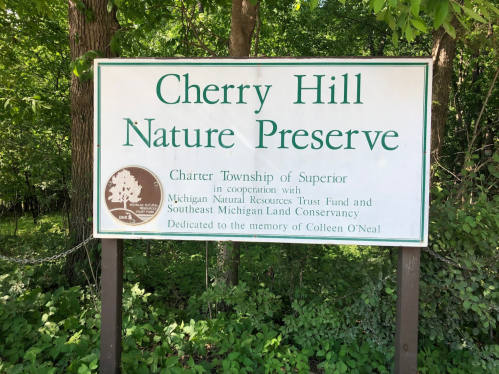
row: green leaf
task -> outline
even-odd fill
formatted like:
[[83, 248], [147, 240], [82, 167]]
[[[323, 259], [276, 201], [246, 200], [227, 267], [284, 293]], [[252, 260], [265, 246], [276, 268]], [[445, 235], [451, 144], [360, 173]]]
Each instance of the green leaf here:
[[483, 18], [475, 12], [469, 8], [465, 7], [462, 7], [465, 12], [470, 16], [476, 20], [483, 23], [486, 23], [485, 19]]
[[91, 374], [91, 372], [90, 372], [88, 367], [84, 364], [83, 364], [79, 367], [78, 372], [78, 374]]
[[398, 42], [399, 36], [397, 31], [394, 31], [394, 32], [392, 36], [392, 42], [397, 49], [398, 46]]
[[234, 361], [240, 354], [240, 352], [233, 352], [228, 355], [228, 359], [231, 361]]
[[75, 64], [75, 68], [77, 72], [75, 75], [81, 78], [83, 75], [84, 70], [82, 65], [82, 61], [81, 60], [77, 60]]
[[467, 301], [464, 301], [463, 305], [466, 310], [470, 309], [471, 305], [470, 301], [466, 300]]
[[411, 10], [412, 14], [416, 17], [418, 17], [419, 11], [420, 10], [421, 0], [411, 0]]
[[0, 0], [0, 9], [3, 9], [4, 11], [6, 10], [6, 6], [4, 0]]
[[443, 26], [447, 33], [453, 37], [455, 40], [456, 36], [456, 31], [454, 27], [447, 21], [446, 20], [443, 24]]
[[405, 32], [406, 38], [409, 41], [407, 42], [411, 42], [413, 39], [412, 29], [410, 25], [407, 25], [406, 28]]
[[346, 373], [348, 369], [347, 365], [342, 361], [339, 361], [337, 364], [337, 368], [340, 374], [341, 373]]
[[426, 5], [426, 12], [429, 14], [433, 12], [436, 8], [436, 7], [439, 2], [438, 0], [428, 0], [427, 4]]
[[387, 11], [385, 14], [385, 21], [389, 26], [392, 30], [394, 30], [396, 26], [396, 22], [391, 13]]
[[112, 11], [113, 7], [114, 3], [113, 5], [113, 0], [109, 0], [107, 6], [107, 11], [110, 12]]
[[460, 8], [459, 4], [453, 2], [452, 5], [453, 9], [456, 14], [461, 14], [461, 6]]
[[36, 359], [36, 355], [37, 355], [42, 352], [41, 351], [39, 348], [35, 347], [31, 347], [26, 353], [24, 356], [24, 358], [29, 360], [30, 361], [34, 364], [34, 363]]
[[393, 8], [397, 8], [397, 0], [388, 0], [389, 5]]
[[449, 2], [445, 0], [444, 1], [440, 1], [437, 5], [435, 13], [434, 23], [434, 27], [436, 30], [440, 27], [447, 16], [449, 11]]
[[[317, 6], [318, 2], [318, 0], [310, 0], [310, 7], [312, 10]], [[256, 3], [258, 1], [255, 1], [255, 5]]]
[[470, 233], [471, 231], [471, 230], [470, 226], [466, 223], [464, 223], [463, 226], [464, 231], [467, 231], [465, 232]]
[[15, 366], [11, 369], [10, 370], [9, 374], [18, 374], [22, 373], [22, 370], [24, 365], [23, 364], [19, 364]]
[[374, 0], [374, 5], [373, 10], [374, 8], [374, 13], [376, 14], [383, 8], [385, 1], [386, 0]]
[[499, 15], [499, 8], [498, 8], [494, 5], [487, 1], [484, 2], [484, 3], [487, 7], [487, 8], [491, 10], [497, 14]]
[[411, 22], [414, 27], [419, 30], [425, 33], [427, 32], [426, 27], [422, 22], [416, 19], [411, 19]]
[[197, 373], [205, 373], [207, 372], [205, 368], [203, 366], [199, 365], [195, 365], [194, 368], [195, 369]]
[[94, 370], [98, 368], [98, 363], [97, 365], [98, 359], [96, 359], [92, 361], [89, 366], [89, 369]]
[[463, 17], [459, 15], [455, 14], [458, 20], [465, 30], [466, 29], [467, 31], [471, 31], [471, 30], [467, 22], [464, 17]]
[[165, 366], [168, 368], [172, 367], [176, 365], [179, 359], [179, 357], [177, 356], [174, 356], [167, 358], [165, 362]]
[[246, 357], [245, 357], [243, 361], [244, 365], [249, 366], [253, 365], [253, 361], [250, 358]]
[[85, 60], [87, 59], [91, 59], [103, 56], [101, 52], [96, 50], [92, 50], [87, 52], [83, 55], [83, 56]]
[[100, 357], [97, 354], [93, 353], [91, 354], [86, 356], [80, 359], [83, 362], [89, 363], [93, 361], [98, 359]]

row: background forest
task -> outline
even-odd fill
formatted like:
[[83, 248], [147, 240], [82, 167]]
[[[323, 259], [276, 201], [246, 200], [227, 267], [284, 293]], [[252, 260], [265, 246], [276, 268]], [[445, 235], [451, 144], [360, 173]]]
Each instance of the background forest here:
[[[418, 368], [420, 373], [499, 373], [499, 183], [499, 55], [497, 2], [438, 0], [321, 0], [200, 1], [186, 0], [43, 0], [0, 0], [0, 256], [37, 259], [58, 255], [89, 237], [91, 232], [92, 88], [92, 59], [96, 57], [353, 56], [433, 56], [434, 62], [432, 133], [432, 176], [429, 247], [421, 256]], [[123, 339], [122, 369], [124, 373], [393, 373], [397, 248], [346, 246], [125, 240]], [[0, 373], [94, 373], [98, 371], [100, 336], [100, 244], [95, 240], [71, 254], [37, 265], [0, 260]]]

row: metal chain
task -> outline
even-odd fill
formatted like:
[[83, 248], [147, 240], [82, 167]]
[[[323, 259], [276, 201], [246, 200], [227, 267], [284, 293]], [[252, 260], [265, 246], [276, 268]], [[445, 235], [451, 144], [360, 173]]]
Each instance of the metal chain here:
[[4, 256], [0, 254], [0, 259], [13, 262], [24, 264], [41, 264], [41, 263], [54, 261], [62, 257], [64, 257], [86, 245], [89, 241], [93, 240], [92, 234], [91, 236], [76, 246], [70, 249], [65, 252], [49, 257], [40, 259], [21, 259]]
[[464, 267], [461, 266], [456, 262], [440, 255], [431, 250], [430, 248], [426, 247], [422, 247], [423, 251], [427, 252], [428, 253], [439, 260], [452, 266], [457, 267], [464, 270], [473, 271], [477, 269], [471, 269]]

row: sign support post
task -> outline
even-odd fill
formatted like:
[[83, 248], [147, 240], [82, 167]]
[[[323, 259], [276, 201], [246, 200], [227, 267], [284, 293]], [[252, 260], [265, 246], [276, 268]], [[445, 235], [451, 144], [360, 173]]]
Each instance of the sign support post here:
[[420, 260], [420, 247], [399, 247], [398, 252], [397, 281], [396, 333], [395, 338], [395, 374], [417, 374], [418, 339], [418, 323]]
[[123, 268], [123, 239], [102, 239], [102, 275], [101, 282], [102, 286], [101, 305], [101, 340], [100, 363], [100, 373], [119, 374], [121, 369], [122, 308]]

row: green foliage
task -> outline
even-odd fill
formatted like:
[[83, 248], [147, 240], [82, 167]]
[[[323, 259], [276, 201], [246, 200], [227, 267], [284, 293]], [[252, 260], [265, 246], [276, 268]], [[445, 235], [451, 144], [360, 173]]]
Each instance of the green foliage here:
[[[127, 241], [125, 252], [125, 279], [123, 301], [123, 351], [122, 364], [124, 373], [199, 373], [210, 372], [259, 373], [320, 371], [326, 373], [390, 373], [393, 367], [393, 344], [396, 294], [395, 289], [396, 252], [390, 249], [347, 246], [342, 247], [248, 243], [242, 254], [241, 278], [248, 280], [230, 289], [218, 283], [204, 291], [203, 257], [204, 243], [190, 242], [153, 242], [147, 255], [147, 242]], [[434, 250], [474, 272], [450, 266], [427, 255], [422, 257], [419, 372], [490, 373], [499, 362], [498, 344], [488, 336], [497, 322], [497, 271], [488, 256], [494, 256], [491, 245], [497, 245], [498, 204], [479, 203], [453, 208], [434, 202], [431, 238]], [[60, 281], [53, 273], [59, 272], [60, 264], [45, 266], [41, 272], [37, 267], [22, 268], [2, 262], [0, 288], [0, 371], [95, 373], [99, 364], [100, 302], [86, 287], [52, 289], [50, 285]], [[56, 224], [42, 219], [42, 227], [29, 230], [28, 220], [20, 227], [21, 238], [4, 237], [1, 246], [12, 247], [22, 240], [21, 252], [30, 247], [46, 248], [60, 245], [64, 236]], [[466, 224], [473, 226], [470, 216], [475, 217], [476, 226], [468, 233], [461, 229]], [[176, 296], [173, 289], [181, 287], [182, 297]], [[210, 247], [210, 257], [215, 261], [215, 247]], [[489, 233], [485, 238], [475, 228]]]
[[[125, 265], [122, 368], [124, 373], [310, 373], [392, 373], [396, 294], [396, 252], [393, 248], [247, 243], [241, 245], [240, 285], [229, 288], [220, 283], [216, 245], [209, 245], [209, 288], [205, 284], [205, 242], [125, 241]], [[451, 36], [460, 36], [452, 88], [452, 98], [442, 157], [434, 167], [429, 248], [451, 264], [423, 251], [421, 264], [419, 373], [495, 373], [499, 364], [498, 323], [499, 314], [497, 257], [499, 228], [499, 163], [497, 136], [487, 137], [490, 131], [497, 135], [498, 85], [492, 87], [486, 106], [484, 101], [494, 76], [498, 58], [496, 8], [489, 2], [374, 0], [367, 2], [317, 1], [314, 11], [295, 0], [260, 1], [259, 46], [253, 45], [252, 53], [268, 56], [361, 56], [426, 55], [432, 49], [430, 31], [442, 25]], [[0, 252], [8, 256], [38, 258], [64, 252], [67, 239], [66, 215], [59, 209], [70, 201], [69, 88], [71, 71], [83, 81], [92, 78], [92, 60], [100, 54], [92, 50], [70, 63], [68, 41], [67, 4], [56, 1], [33, 0], [18, 2], [0, 0], [0, 199]], [[31, 267], [0, 263], [0, 373], [97, 373], [99, 364], [100, 319], [99, 270], [95, 268], [97, 283], [68, 288], [59, 262]], [[184, 56], [189, 57], [227, 56], [230, 19], [230, 1], [211, 2], [143, 0], [108, 0], [108, 12], [116, 11], [121, 27], [111, 41], [112, 52], [124, 57]], [[58, 213], [39, 218], [37, 225], [10, 212], [33, 196], [48, 209], [56, 206]], [[90, 23], [94, 14], [80, 1], [74, 1]], [[470, 30], [456, 31], [453, 15]]]
[[420, 284], [421, 290], [420, 308], [424, 318], [420, 324], [420, 331], [424, 338], [425, 344], [432, 345], [434, 341], [445, 341], [451, 351], [461, 351], [465, 347], [471, 350], [472, 355], [460, 354], [455, 360], [475, 368], [473, 372], [482, 373], [490, 372], [498, 363], [497, 345], [494, 335], [499, 319], [499, 282], [497, 262], [497, 250], [499, 246], [499, 196], [487, 194], [498, 183], [499, 157], [496, 155], [488, 160], [489, 168], [475, 169], [476, 162], [481, 163], [478, 157], [471, 157], [467, 163], [470, 171], [463, 169], [461, 175], [462, 179], [460, 185], [456, 187], [455, 183], [444, 174], [434, 190], [435, 197], [431, 211], [430, 240], [433, 251], [447, 259], [451, 265], [441, 262], [431, 262], [425, 267]]
[[[67, 9], [67, 5], [59, 3], [50, 7], [50, 12], [46, 9], [47, 3], [39, 1], [25, 1], [21, 2], [8, 2], [9, 12], [0, 11], [0, 145], [0, 200], [11, 208], [24, 201], [26, 206], [30, 205], [35, 220], [39, 211], [55, 205], [58, 200], [69, 200], [68, 192], [70, 175], [69, 101], [68, 92], [70, 82], [67, 67], [69, 63]], [[46, 15], [40, 17], [40, 12]]]
[[231, 2], [227, 0], [205, 1], [176, 1], [166, 4], [161, 0], [151, 0], [147, 2], [136, 0], [109, 0], [107, 9], [111, 11], [115, 8], [117, 12], [117, 17], [121, 27], [112, 38], [111, 45], [112, 52], [124, 57], [136, 57], [140, 56], [153, 57], [174, 56], [178, 57], [201, 56], [228, 56], [228, 37], [230, 21], [230, 8]]
[[1, 328], [0, 351], [0, 371], [7, 373], [46, 373], [69, 372], [85, 372], [80, 370], [81, 366], [95, 367], [99, 352], [98, 345], [100, 339], [99, 332], [100, 317], [90, 306], [88, 302], [88, 294], [78, 287], [68, 289], [60, 288], [53, 292], [44, 292], [39, 288], [29, 288], [34, 271], [28, 267], [25, 271], [15, 270], [1, 276], [0, 321]]
[[[425, 349], [423, 355], [428, 363], [427, 373], [436, 370], [463, 373], [469, 372], [484, 373], [496, 371], [499, 360], [496, 329], [499, 319], [499, 280], [497, 262], [497, 251], [499, 247], [499, 198], [497, 193], [499, 184], [499, 155], [497, 151], [497, 139], [486, 134], [497, 130], [497, 122], [492, 108], [497, 108], [497, 87], [492, 84], [496, 66], [490, 63], [490, 56], [496, 56], [494, 42], [485, 38], [485, 30], [478, 28], [461, 42], [460, 59], [469, 57], [468, 64], [458, 64], [454, 74], [461, 77], [461, 83], [453, 86], [455, 100], [449, 115], [448, 133], [442, 156], [433, 167], [434, 172], [430, 216], [430, 249], [447, 261], [433, 261], [424, 255], [422, 262], [420, 309], [420, 331]], [[438, 353], [433, 348], [440, 342], [444, 343]], [[484, 101], [488, 92], [492, 94]]]
[[85, 20], [87, 23], [91, 23], [95, 18], [95, 14], [94, 13], [91, 9], [87, 7], [83, 1], [79, 0], [71, 0], [76, 6], [77, 9], [85, 15]]
[[[427, 34], [428, 28], [436, 30], [443, 26], [446, 32], [450, 34], [453, 38], [456, 38], [456, 32], [453, 19], [457, 19], [460, 25], [470, 31], [470, 25], [475, 21], [482, 23], [486, 23], [495, 19], [499, 13], [497, 6], [490, 2], [481, 0], [458, 2], [450, 0], [429, 0], [425, 1], [419, 0], [369, 0], [369, 10], [375, 13], [378, 21], [385, 21], [393, 31], [393, 35], [397, 35], [396, 39], [398, 39], [398, 34], [404, 35], [409, 43], [413, 41], [421, 34]], [[312, 9], [315, 3], [311, 2]]]
[[82, 56], [77, 58], [70, 63], [70, 69], [74, 75], [78, 77], [82, 81], [93, 79], [93, 59], [101, 56], [102, 54], [97, 51], [88, 51]]

